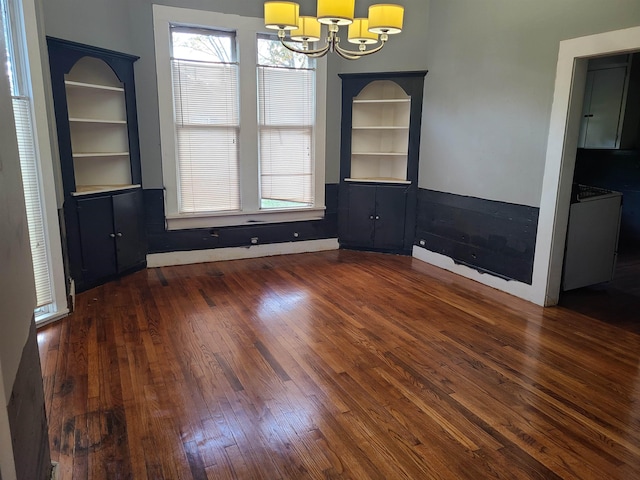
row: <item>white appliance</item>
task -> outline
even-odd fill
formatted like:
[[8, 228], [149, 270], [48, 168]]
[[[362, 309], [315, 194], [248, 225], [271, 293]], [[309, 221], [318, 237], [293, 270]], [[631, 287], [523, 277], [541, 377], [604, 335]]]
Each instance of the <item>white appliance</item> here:
[[564, 265], [563, 283], [562, 287], [564, 291], [575, 289], [612, 280], [616, 262], [622, 203], [622, 193], [600, 188], [576, 184], [573, 190], [569, 218]]

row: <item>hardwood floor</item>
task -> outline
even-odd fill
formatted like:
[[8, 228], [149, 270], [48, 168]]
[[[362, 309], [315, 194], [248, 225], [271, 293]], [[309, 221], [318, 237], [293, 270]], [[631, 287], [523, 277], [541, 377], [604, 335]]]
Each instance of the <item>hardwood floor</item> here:
[[38, 332], [53, 456], [60, 466], [60, 479], [301, 479], [305, 478], [398, 479], [640, 479], [640, 335], [562, 308], [544, 309], [406, 257], [347, 251], [328, 252], [155, 269], [149, 269], [79, 295], [75, 314]]

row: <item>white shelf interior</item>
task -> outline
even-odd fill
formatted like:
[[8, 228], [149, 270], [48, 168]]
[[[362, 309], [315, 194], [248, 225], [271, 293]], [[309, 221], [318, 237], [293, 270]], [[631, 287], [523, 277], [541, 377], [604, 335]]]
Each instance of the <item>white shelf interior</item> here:
[[80, 88], [67, 82], [66, 85], [68, 112], [70, 120], [74, 118], [90, 120], [89, 119], [105, 121], [117, 121], [126, 122], [126, 109], [123, 90], [107, 90], [90, 88]]
[[103, 123], [87, 122], [72, 122], [71, 127], [71, 137], [73, 154], [94, 153], [108, 153], [128, 151], [128, 141], [127, 128], [126, 124]]
[[65, 81], [76, 185], [76, 194], [85, 194], [108, 190], [115, 190], [132, 187], [125, 97], [124, 88], [112, 69], [100, 59], [85, 57], [78, 61], [66, 76]]
[[131, 184], [131, 179], [129, 161], [129, 156], [112, 157], [106, 159], [102, 157], [90, 157], [74, 158], [74, 169], [76, 185], [93, 185], [97, 184], [118, 185], [127, 185]]
[[407, 163], [411, 99], [398, 84], [388, 80], [374, 81], [363, 89], [361, 93], [353, 99], [352, 112], [351, 176], [350, 181], [369, 181], [407, 183]]

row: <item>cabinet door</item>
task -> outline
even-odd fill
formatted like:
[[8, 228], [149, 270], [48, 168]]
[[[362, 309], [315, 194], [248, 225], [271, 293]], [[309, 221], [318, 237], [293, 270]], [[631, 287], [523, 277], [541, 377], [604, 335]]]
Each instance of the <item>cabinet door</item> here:
[[112, 200], [110, 196], [77, 200], [77, 208], [81, 248], [83, 279], [83, 283], [89, 283], [101, 278], [113, 275], [117, 272], [114, 237]]
[[588, 71], [583, 113], [583, 119], [579, 146], [586, 148], [599, 148], [610, 149], [617, 148], [617, 143], [621, 118], [627, 67], [616, 67], [599, 70]]
[[376, 187], [368, 185], [349, 185], [347, 192], [346, 220], [343, 224], [343, 228], [341, 234], [341, 241], [344, 243], [364, 247], [371, 247], [374, 243], [374, 230]]
[[405, 224], [405, 217], [407, 201], [407, 187], [394, 187], [380, 186], [376, 188], [375, 212], [375, 224], [374, 247], [382, 249], [393, 249], [395, 250], [404, 248]]
[[127, 270], [139, 264], [144, 261], [145, 254], [144, 235], [141, 212], [142, 200], [140, 191], [136, 191], [114, 195], [113, 196], [114, 229], [116, 237], [117, 265], [118, 273]]

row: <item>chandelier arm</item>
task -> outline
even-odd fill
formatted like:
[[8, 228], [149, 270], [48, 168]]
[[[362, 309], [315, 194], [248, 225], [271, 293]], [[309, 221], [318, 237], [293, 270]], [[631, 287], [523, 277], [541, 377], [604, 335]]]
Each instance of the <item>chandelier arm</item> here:
[[298, 49], [289, 45], [280, 37], [280, 41], [283, 46], [292, 52], [297, 53], [304, 54], [313, 58], [318, 58], [323, 56], [327, 54], [330, 48], [330, 43], [318, 49], [308, 50], [304, 50]]
[[381, 50], [384, 46], [386, 42], [382, 41], [380, 45], [370, 50], [360, 51], [355, 51], [347, 50], [342, 48], [338, 45], [335, 46], [336, 52], [345, 58], [350, 59], [357, 59], [368, 55], [373, 54]]
[[356, 60], [360, 58], [360, 56], [352, 55], [353, 52], [348, 51], [341, 48], [336, 45], [334, 51], [337, 54], [341, 57], [348, 60]]

